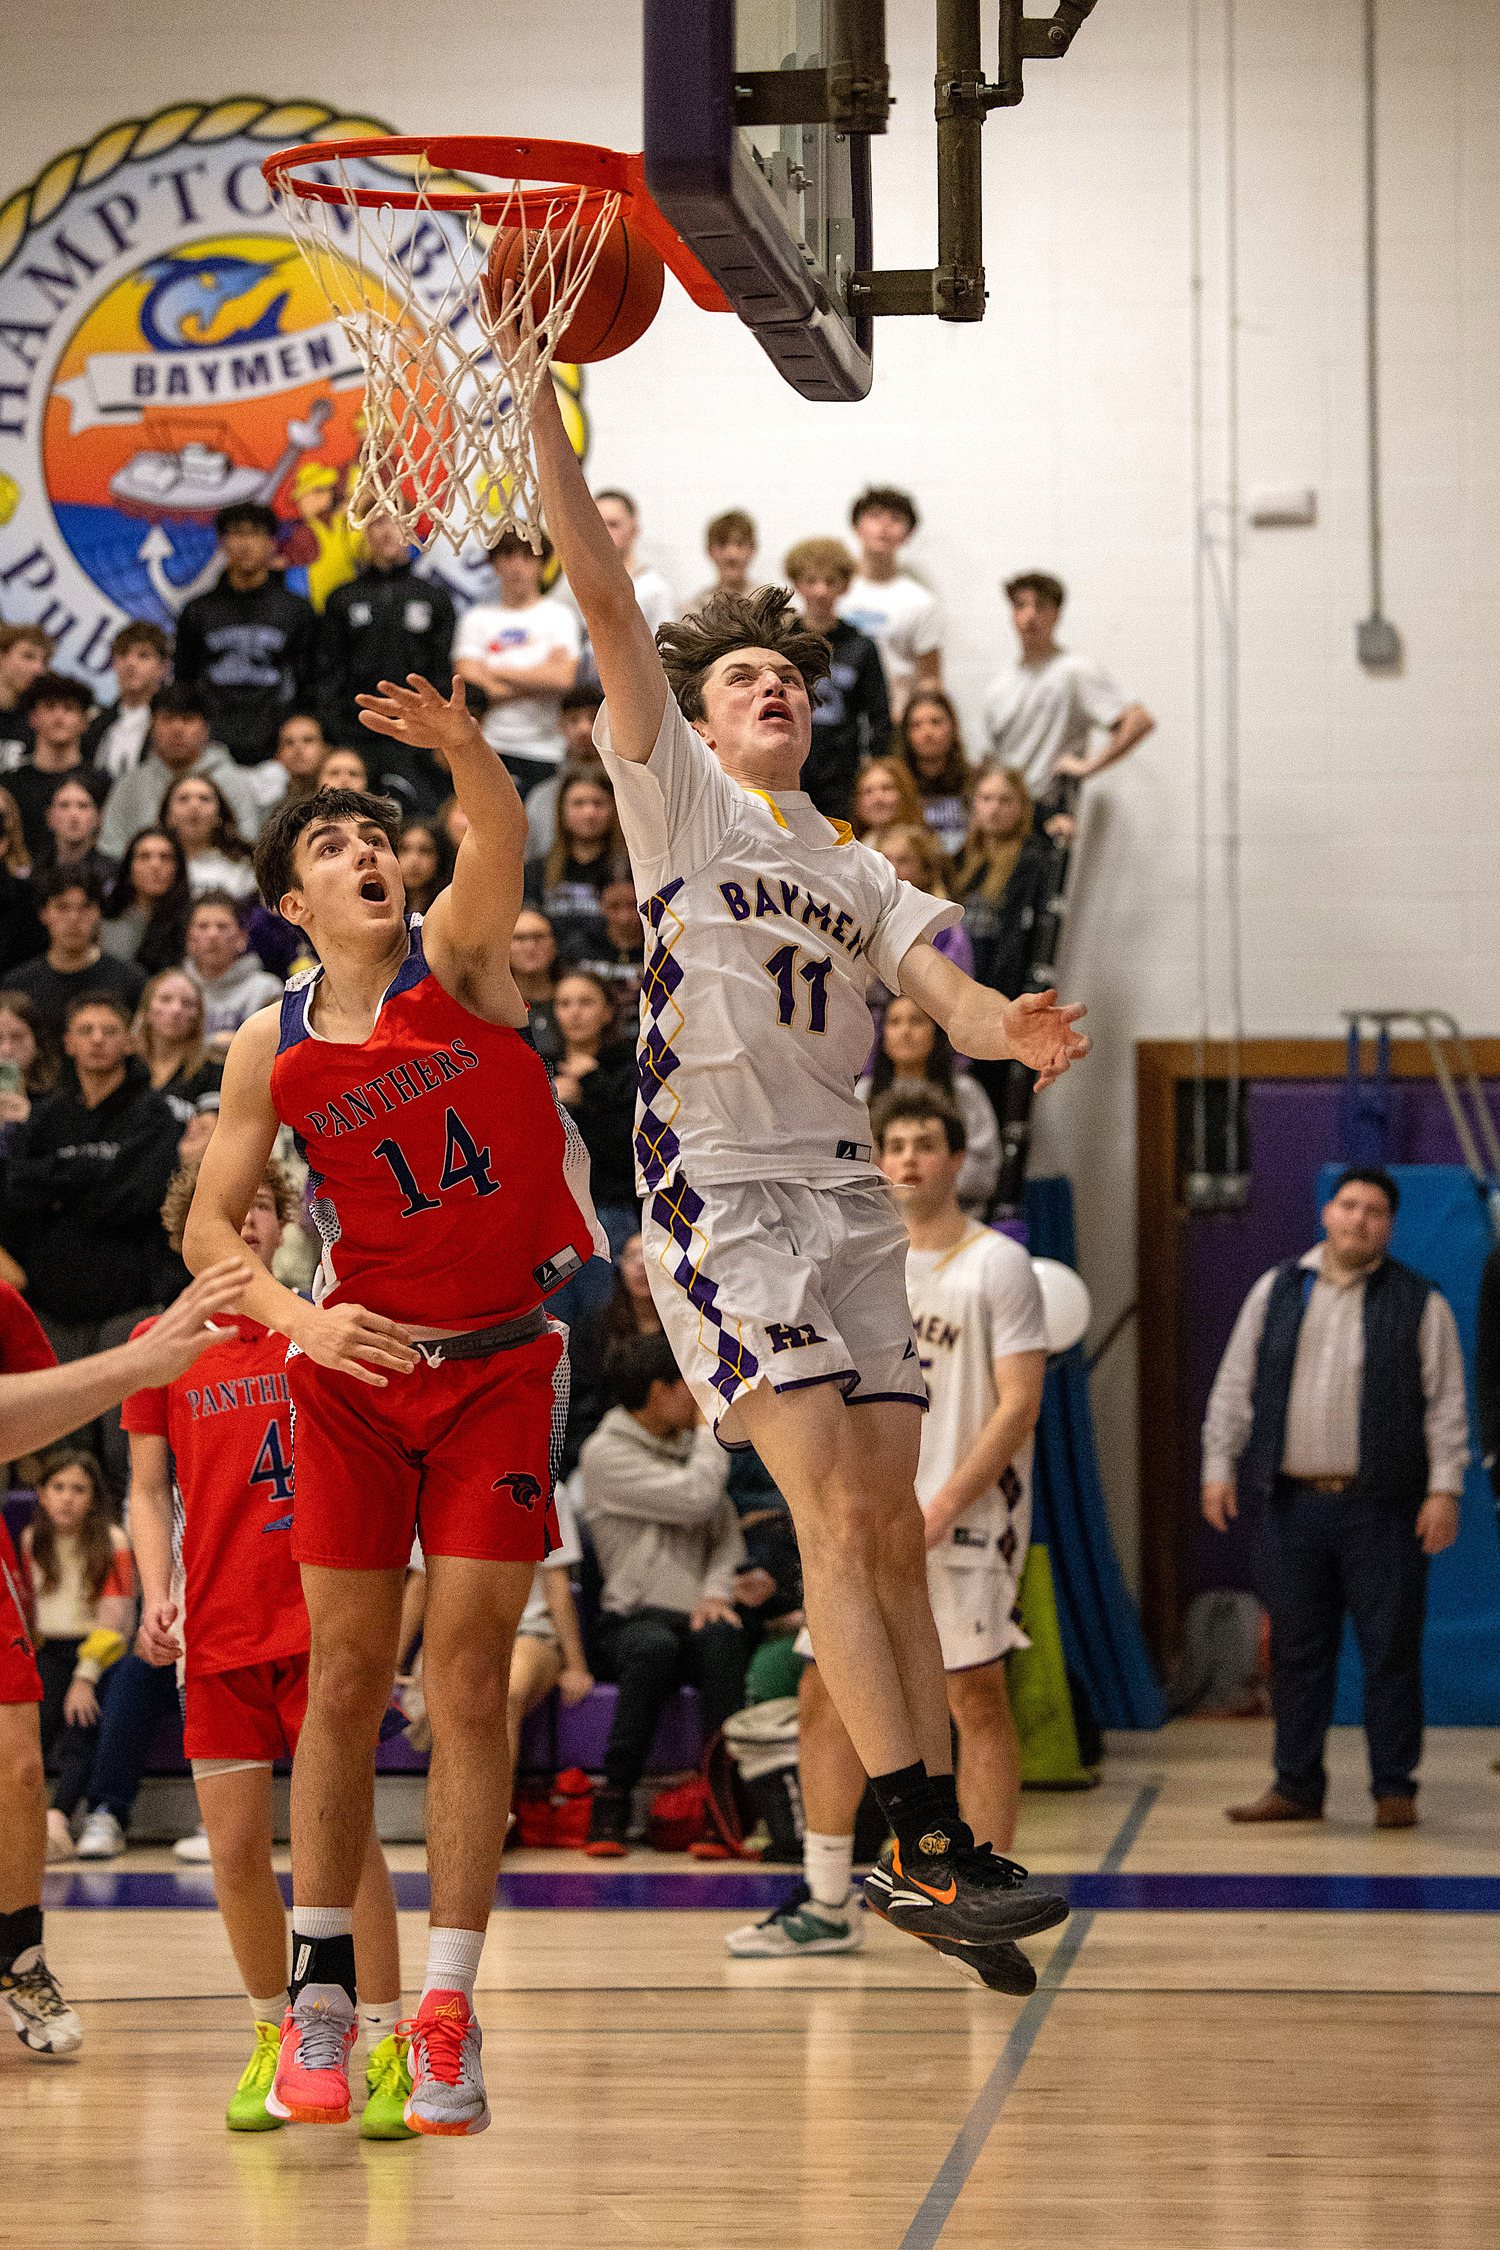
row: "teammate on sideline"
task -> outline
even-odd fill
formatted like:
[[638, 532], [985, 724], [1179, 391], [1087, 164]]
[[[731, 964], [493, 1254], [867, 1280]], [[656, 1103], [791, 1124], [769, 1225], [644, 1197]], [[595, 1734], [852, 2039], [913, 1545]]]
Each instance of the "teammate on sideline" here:
[[[962, 1119], [939, 1090], [923, 1088], [884, 1095], [871, 1112], [875, 1145], [908, 1229], [907, 1290], [929, 1395], [916, 1483], [925, 1521], [928, 1584], [942, 1647], [949, 1705], [960, 1739], [960, 1807], [977, 1837], [1006, 1852], [1013, 1842], [1020, 1795], [1020, 1751], [1005, 1684], [1005, 1657], [1027, 1643], [1014, 1619], [1019, 1583], [1030, 1533], [1033, 1433], [1040, 1408], [1046, 1357], [1044, 1310], [1030, 1261], [1017, 1243], [965, 1217], [955, 1192], [966, 1146]], [[730, 1934], [727, 1950], [742, 1958], [858, 1950], [863, 1932], [849, 1905], [855, 1822], [866, 1777], [815, 1664], [808, 1665], [800, 1688], [801, 1783], [808, 1821], [802, 1885], [765, 1921]], [[944, 1937], [931, 1940], [977, 1980], [1016, 1995], [1035, 1989], [1035, 1971], [1016, 1946], [996, 1947], [978, 1963]], [[877, 1872], [865, 1894], [882, 1911], [885, 1887]]]
[[[405, 919], [395, 805], [360, 792], [328, 789], [272, 815], [256, 846], [261, 896], [306, 934], [321, 963], [237, 1032], [225, 1067], [219, 1125], [205, 1155], [183, 1248], [191, 1267], [236, 1252], [251, 1268], [245, 1312], [288, 1337], [297, 1485], [292, 1539], [311, 1622], [310, 1689], [292, 1780], [293, 1970], [273, 2095], [288, 2116], [313, 2123], [348, 2114], [347, 2058], [357, 2025], [352, 1910], [373, 1820], [373, 1752], [395, 1669], [403, 1580], [419, 1506], [427, 1572], [423, 1681], [433, 1741], [426, 1805], [432, 1929], [422, 1999], [412, 2030], [406, 2121], [424, 2133], [472, 2134], [490, 2122], [472, 1998], [506, 1827], [512, 1778], [505, 1719], [512, 1640], [537, 1564], [557, 1535], [551, 1496], [555, 1436], [566, 1408], [565, 1336], [542, 1302], [604, 1244], [587, 1195], [585, 1155], [524, 1032], [528, 1012], [508, 972], [510, 934], [521, 903], [525, 818], [512, 781], [467, 713], [461, 681], [448, 701], [423, 681], [360, 700], [373, 730], [443, 750], [467, 825], [451, 882], [424, 918]], [[274, 1281], [239, 1235], [283, 1119], [307, 1150], [324, 1253], [311, 1306]]]
[[[21, 1571], [7, 1529], [0, 1517], [0, 2000], [25, 2050], [46, 2059], [69, 2056], [80, 2048], [84, 2033], [45, 1959], [41, 1897], [45, 1863], [47, 1798], [37, 1710], [43, 1695], [23, 1600]], [[170, 1383], [222, 1337], [213, 1320], [230, 1315], [244, 1293], [243, 1273], [237, 1262], [218, 1265], [200, 1275], [143, 1337], [63, 1366], [55, 1365], [45, 1339], [24, 1339], [29, 1366], [0, 1374], [0, 1451], [8, 1461], [53, 1444], [142, 1385]]]
[[[131, 1529], [143, 1594], [138, 1650], [152, 1664], [183, 1663], [184, 1738], [213, 1859], [217, 1900], [249, 2001], [256, 2045], [227, 2110], [232, 2131], [273, 2130], [284, 2121], [269, 2098], [286, 2004], [286, 1913], [272, 1867], [272, 1767], [276, 1756], [293, 1755], [306, 1701], [309, 1625], [291, 1545], [293, 1473], [285, 1339], [242, 1314], [228, 1339], [172, 1384], [131, 1393], [121, 1411], [131, 1456]], [[400, 1963], [393, 1891], [379, 1843], [372, 1827], [353, 1910], [362, 2020], [369, 2042], [362, 2138], [411, 2138], [401, 2115], [411, 2088], [400, 2018]], [[241, 1237], [267, 1270], [299, 1200], [288, 1173], [272, 1160], [246, 1215]], [[198, 1180], [191, 1166], [174, 1175], [161, 1213], [168, 1241], [178, 1251]], [[181, 1606], [173, 1597], [173, 1476], [183, 1502]]]
[[852, 1091], [870, 1039], [865, 993], [872, 974], [918, 1001], [971, 1057], [1022, 1059], [1048, 1084], [1088, 1047], [1052, 991], [1009, 1000], [968, 980], [928, 942], [959, 911], [900, 883], [887, 863], [817, 812], [797, 783], [811, 738], [810, 690], [828, 669], [828, 646], [793, 615], [784, 589], [714, 599], [701, 617], [650, 630], [574, 457], [551, 386], [543, 384], [532, 432], [548, 528], [588, 627], [606, 697], [595, 733], [612, 780], [652, 946], [643, 988], [637, 1150], [651, 1288], [669, 1340], [703, 1410], [729, 1445], [752, 1444], [791, 1506], [801, 1549], [810, 1631], [827, 1684], [895, 1832], [889, 1919], [975, 1947], [1014, 1940], [1065, 1918], [1065, 1902], [1027, 1890], [1023, 1872], [975, 1845], [954, 1792], [941, 1652], [927, 1592], [922, 1522], [913, 1488], [924, 1394], [904, 1292], [905, 1233], [871, 1157], [868, 1117]]

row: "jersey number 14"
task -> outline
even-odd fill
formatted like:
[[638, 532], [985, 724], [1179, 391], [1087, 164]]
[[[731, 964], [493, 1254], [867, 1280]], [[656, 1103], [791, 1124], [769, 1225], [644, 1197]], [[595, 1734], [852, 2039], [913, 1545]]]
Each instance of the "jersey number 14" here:
[[490, 1174], [491, 1148], [479, 1149], [457, 1112], [450, 1106], [445, 1115], [446, 1144], [444, 1162], [436, 1196], [427, 1195], [420, 1186], [408, 1158], [398, 1142], [390, 1137], [377, 1144], [372, 1152], [388, 1164], [405, 1200], [401, 1215], [405, 1219], [440, 1207], [441, 1198], [464, 1182], [469, 1182], [479, 1198], [497, 1191], [501, 1183]]

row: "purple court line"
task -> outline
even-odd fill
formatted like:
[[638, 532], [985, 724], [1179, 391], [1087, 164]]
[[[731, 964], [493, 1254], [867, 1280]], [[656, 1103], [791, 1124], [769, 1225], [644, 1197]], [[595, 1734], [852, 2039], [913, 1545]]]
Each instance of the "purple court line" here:
[[[1067, 1898], [1076, 1915], [1104, 1912], [1327, 1912], [1500, 1913], [1500, 1877], [1461, 1875], [1374, 1875], [1127, 1873], [1105, 1864], [1098, 1870], [1040, 1879]], [[496, 1908], [523, 1911], [770, 1911], [796, 1886], [796, 1870], [704, 1874], [651, 1872], [506, 1871], [497, 1883]], [[43, 1905], [49, 1910], [216, 1908], [211, 1869], [136, 1872], [102, 1867], [50, 1872], [44, 1879]], [[428, 1878], [418, 1871], [393, 1874], [397, 1905], [403, 1911], [424, 1911], [430, 1903]], [[278, 1878], [289, 1903], [290, 1877]]]

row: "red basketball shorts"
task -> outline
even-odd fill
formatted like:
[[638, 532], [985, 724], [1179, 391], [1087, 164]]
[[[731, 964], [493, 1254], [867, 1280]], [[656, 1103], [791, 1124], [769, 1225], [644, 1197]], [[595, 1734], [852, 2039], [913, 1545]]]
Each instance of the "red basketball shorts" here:
[[309, 1656], [305, 1651], [284, 1658], [222, 1672], [189, 1677], [184, 1684], [184, 1755], [189, 1759], [240, 1759], [271, 1762], [294, 1754], [306, 1709]]
[[425, 1363], [379, 1390], [297, 1354], [289, 1359], [295, 1487], [291, 1553], [301, 1564], [346, 1569], [398, 1570], [408, 1563], [415, 1530], [427, 1555], [536, 1563], [559, 1543], [553, 1499], [554, 1426], [566, 1419], [568, 1382], [564, 1330], [554, 1327], [524, 1345], [478, 1359]]
[[22, 1575], [7, 1526], [0, 1516], [0, 1704], [40, 1703], [43, 1691], [22, 1599]]

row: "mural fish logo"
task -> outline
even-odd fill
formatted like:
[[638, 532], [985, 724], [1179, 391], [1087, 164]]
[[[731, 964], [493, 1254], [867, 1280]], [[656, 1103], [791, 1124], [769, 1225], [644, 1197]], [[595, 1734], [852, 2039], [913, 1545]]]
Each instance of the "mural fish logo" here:
[[[270, 149], [310, 139], [382, 135], [391, 128], [314, 103], [250, 99], [179, 105], [113, 127], [46, 166], [32, 185], [0, 205], [0, 609], [8, 620], [38, 622], [57, 639], [57, 664], [87, 674], [106, 670], [110, 638], [126, 618], [147, 618], [171, 630], [184, 604], [218, 575], [215, 512], [235, 500], [269, 504], [281, 520], [289, 584], [301, 592], [333, 548], [351, 549], [343, 514], [362, 426], [362, 370], [267, 194], [259, 166]], [[464, 226], [424, 219], [431, 302], [440, 302]], [[472, 600], [488, 568], [478, 547], [443, 572], [459, 601]], [[559, 369], [559, 388], [579, 455], [588, 443], [577, 370]], [[366, 184], [387, 176], [371, 160], [354, 162], [349, 176]]]

